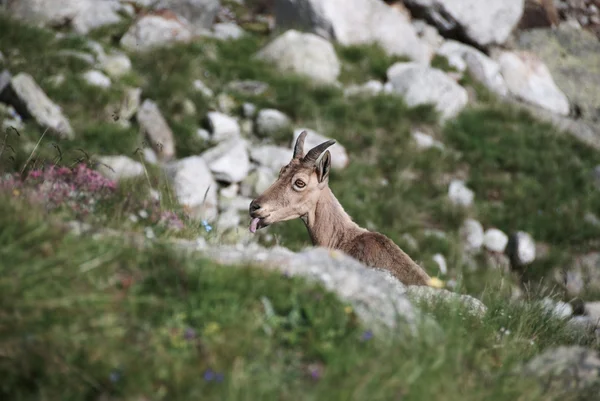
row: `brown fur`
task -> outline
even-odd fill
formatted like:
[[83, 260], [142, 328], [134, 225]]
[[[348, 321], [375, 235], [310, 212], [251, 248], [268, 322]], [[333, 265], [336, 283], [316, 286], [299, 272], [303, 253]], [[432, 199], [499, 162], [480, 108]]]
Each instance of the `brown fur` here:
[[[406, 285], [428, 285], [430, 278], [427, 273], [393, 242], [383, 234], [367, 230], [357, 225], [345, 211], [328, 186], [328, 181], [331, 162], [329, 150], [324, 152], [325, 148], [332, 145], [335, 141], [329, 141], [314, 148], [304, 156], [303, 147], [306, 131], [298, 137], [292, 161], [281, 169], [278, 179], [262, 194], [251, 202], [249, 213], [251, 217], [260, 219], [259, 228], [281, 221], [301, 218], [305, 223], [313, 245], [339, 250], [369, 266], [387, 270]], [[306, 184], [301, 189], [294, 184], [300, 179]], [[322, 152], [323, 156], [317, 161]]]

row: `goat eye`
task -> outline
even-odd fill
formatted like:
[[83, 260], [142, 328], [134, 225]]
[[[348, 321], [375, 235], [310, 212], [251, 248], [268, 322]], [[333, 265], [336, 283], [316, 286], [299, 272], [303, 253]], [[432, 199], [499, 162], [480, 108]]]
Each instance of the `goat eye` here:
[[294, 184], [296, 186], [299, 188], [303, 188], [305, 185], [305, 184], [301, 179], [300, 181], [299, 179], [295, 181]]

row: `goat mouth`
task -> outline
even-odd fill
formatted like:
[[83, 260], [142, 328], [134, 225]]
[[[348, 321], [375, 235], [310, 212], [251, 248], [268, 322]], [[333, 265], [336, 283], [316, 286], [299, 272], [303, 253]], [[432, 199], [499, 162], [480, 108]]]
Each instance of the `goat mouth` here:
[[255, 217], [257, 218], [253, 218], [251, 222], [249, 228], [250, 233], [254, 233], [259, 229], [263, 228], [269, 225], [269, 224], [265, 222], [265, 218], [261, 218]]

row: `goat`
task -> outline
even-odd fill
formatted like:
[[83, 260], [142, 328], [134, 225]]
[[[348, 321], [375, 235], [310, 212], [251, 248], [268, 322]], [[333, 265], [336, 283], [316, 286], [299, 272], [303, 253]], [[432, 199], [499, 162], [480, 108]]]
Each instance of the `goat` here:
[[304, 143], [307, 132], [302, 130], [295, 143], [292, 160], [280, 170], [277, 180], [259, 196], [250, 203], [249, 210], [251, 221], [249, 229], [253, 234], [257, 230], [278, 222], [301, 218], [306, 226], [313, 245], [339, 250], [356, 259], [369, 267], [387, 270], [405, 285], [430, 285], [430, 276], [390, 239], [381, 233], [370, 231], [361, 227], [352, 220], [332, 192], [328, 185], [331, 166], [331, 155], [327, 148], [335, 144], [335, 140], [326, 141], [314, 147], [304, 155]]

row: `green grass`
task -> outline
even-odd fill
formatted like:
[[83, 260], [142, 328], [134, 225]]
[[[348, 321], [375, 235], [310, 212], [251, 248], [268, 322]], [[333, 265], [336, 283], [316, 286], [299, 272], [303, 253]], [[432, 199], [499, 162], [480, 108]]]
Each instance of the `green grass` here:
[[[20, 400], [46, 398], [77, 400], [109, 396], [119, 399], [149, 398], [178, 400], [207, 399], [354, 399], [385, 400], [401, 396], [406, 400], [543, 400], [532, 380], [513, 373], [520, 364], [547, 347], [564, 343], [590, 344], [586, 338], [573, 335], [564, 324], [531, 305], [510, 305], [494, 301], [493, 291], [488, 293], [489, 314], [481, 321], [453, 305], [433, 305], [427, 309], [439, 323], [444, 336], [424, 333], [411, 338], [399, 334], [362, 341], [365, 329], [337, 298], [318, 286], [251, 267], [241, 268], [218, 266], [198, 255], [183, 256], [163, 242], [139, 250], [120, 239], [77, 237], [54, 227], [41, 211], [2, 197], [0, 201], [0, 217], [3, 229], [0, 238], [0, 299], [4, 308], [0, 318], [0, 371], [3, 377], [0, 392], [3, 399]], [[208, 381], [203, 378], [207, 368], [222, 374], [223, 381]], [[322, 370], [317, 380], [310, 375], [312, 365]], [[187, 340], [183, 334], [191, 328], [196, 336]], [[511, 332], [500, 339], [502, 328]], [[273, 315], [264, 307], [271, 304]]]

